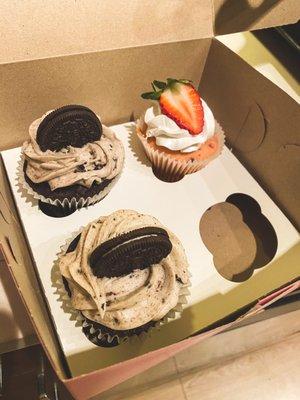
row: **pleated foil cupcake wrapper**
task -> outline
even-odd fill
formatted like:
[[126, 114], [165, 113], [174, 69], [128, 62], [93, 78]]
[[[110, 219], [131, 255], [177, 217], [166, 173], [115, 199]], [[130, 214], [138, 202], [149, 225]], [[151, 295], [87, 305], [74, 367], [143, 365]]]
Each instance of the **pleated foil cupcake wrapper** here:
[[62, 307], [66, 313], [70, 314], [70, 319], [75, 321], [75, 326], [82, 326], [88, 333], [87, 335], [90, 341], [96, 344], [97, 340], [105, 339], [108, 343], [112, 343], [113, 340], [117, 340], [118, 344], [126, 342], [132, 343], [137, 340], [143, 340], [143, 338], [149, 335], [153, 329], [156, 329], [165, 324], [170, 320], [175, 319], [183, 310], [183, 306], [188, 303], [187, 298], [190, 294], [189, 289], [191, 285], [190, 279], [191, 275], [188, 271], [189, 277], [188, 283], [180, 288], [179, 297], [177, 305], [172, 309], [160, 320], [152, 327], [138, 335], [120, 337], [117, 335], [111, 335], [106, 332], [104, 334], [99, 327], [96, 330], [94, 325], [85, 319], [81, 312], [72, 307], [71, 298], [70, 298], [65, 288], [58, 264], [60, 257], [65, 254], [70, 244], [82, 231], [85, 227], [81, 227], [78, 231], [74, 232], [61, 248], [54, 263], [52, 283], [56, 290], [54, 294], [58, 296], [58, 301], [62, 303]]
[[17, 176], [17, 183], [22, 194], [23, 191], [23, 197], [28, 198], [27, 194], [33, 198], [52, 205], [56, 206], [61, 207], [66, 210], [70, 209], [74, 210], [94, 204], [101, 200], [109, 193], [120, 177], [122, 172], [121, 172], [101, 191], [97, 194], [91, 197], [76, 199], [75, 197], [71, 199], [66, 198], [62, 200], [56, 199], [47, 198], [35, 192], [29, 185], [25, 180], [23, 168], [24, 168], [25, 158], [23, 154], [21, 154], [21, 157], [18, 163]]
[[207, 164], [219, 156], [222, 152], [225, 142], [225, 136], [222, 128], [219, 123], [215, 121], [216, 126], [215, 133], [218, 139], [219, 147], [216, 153], [204, 160], [188, 160], [190, 161], [176, 159], [175, 157], [156, 148], [152, 148], [143, 133], [143, 129], [141, 121], [137, 120], [137, 135], [141, 142], [148, 158], [152, 164], [152, 168], [157, 176], [162, 179], [170, 182], [174, 182], [182, 179], [185, 175], [193, 173], [198, 171], [205, 167]]

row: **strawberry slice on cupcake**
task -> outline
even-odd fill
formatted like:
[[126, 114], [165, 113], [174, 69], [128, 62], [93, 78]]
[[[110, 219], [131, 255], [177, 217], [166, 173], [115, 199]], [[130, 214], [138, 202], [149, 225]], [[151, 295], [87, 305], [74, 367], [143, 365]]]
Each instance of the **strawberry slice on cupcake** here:
[[152, 84], [154, 91], [145, 93], [142, 94], [142, 98], [147, 99], [156, 100], [159, 102], [161, 113], [172, 119], [180, 128], [188, 130], [191, 135], [197, 135], [201, 133], [204, 125], [204, 112], [200, 95], [189, 80], [168, 78], [167, 83], [154, 80]]

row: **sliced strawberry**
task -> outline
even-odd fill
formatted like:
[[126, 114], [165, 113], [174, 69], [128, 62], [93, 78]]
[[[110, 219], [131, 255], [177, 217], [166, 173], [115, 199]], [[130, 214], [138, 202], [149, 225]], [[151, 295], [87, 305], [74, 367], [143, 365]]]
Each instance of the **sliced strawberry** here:
[[178, 80], [168, 78], [166, 85], [164, 82], [154, 81], [152, 85], [155, 90], [155, 86], [160, 89], [153, 92], [143, 94], [142, 97], [159, 101], [161, 112], [176, 122], [178, 126], [189, 131], [191, 135], [196, 135], [202, 132], [204, 121], [204, 114], [201, 99], [198, 93], [189, 80]]

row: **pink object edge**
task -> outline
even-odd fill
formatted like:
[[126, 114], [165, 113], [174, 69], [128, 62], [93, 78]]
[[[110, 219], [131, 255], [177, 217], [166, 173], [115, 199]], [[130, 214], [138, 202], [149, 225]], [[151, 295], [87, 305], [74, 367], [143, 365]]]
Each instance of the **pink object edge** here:
[[84, 400], [101, 393], [126, 380], [158, 364], [175, 355], [181, 351], [194, 345], [205, 339], [220, 333], [244, 319], [255, 315], [263, 311], [268, 306], [278, 300], [286, 296], [292, 292], [300, 288], [300, 280], [299, 280], [277, 291], [258, 301], [254, 307], [242, 316], [238, 318], [234, 321], [198, 335], [184, 340], [174, 344], [148, 353], [130, 360], [125, 361], [97, 371], [78, 377], [69, 379], [64, 382], [68, 389], [77, 400]]

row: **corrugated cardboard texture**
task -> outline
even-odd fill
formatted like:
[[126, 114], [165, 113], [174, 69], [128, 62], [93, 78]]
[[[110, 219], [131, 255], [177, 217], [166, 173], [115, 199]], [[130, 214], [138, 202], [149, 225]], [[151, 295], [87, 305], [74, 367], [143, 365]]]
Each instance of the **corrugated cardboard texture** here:
[[242, 31], [248, 31], [275, 26], [284, 25], [297, 22], [300, 14], [300, 0], [213, 0], [214, 4], [214, 34], [219, 35]]
[[104, 123], [109, 125], [128, 121], [132, 118], [133, 110], [136, 115], [146, 108], [147, 102], [141, 99], [140, 94], [151, 88], [150, 82], [155, 79], [164, 80], [168, 77], [182, 77], [192, 79], [197, 85], [201, 76], [210, 45], [212, 39], [184, 42], [119, 50], [18, 63], [0, 65], [0, 131], [2, 132], [0, 150], [20, 145], [28, 136], [28, 128], [32, 121], [42, 115], [48, 110], [67, 104], [84, 104], [90, 107], [100, 115]]
[[0, 3], [0, 63], [4, 63], [57, 56], [98, 51], [102, 50], [194, 39], [213, 36], [212, 27], [212, 7], [211, 0], [103, 0], [27, 0], [17, 1], [5, 0]]
[[[299, 105], [279, 88], [261, 75], [240, 58], [230, 51], [218, 41], [213, 41], [199, 88], [202, 96], [206, 98], [214, 112], [216, 118], [221, 122], [226, 134], [227, 144], [268, 193], [271, 197], [290, 219], [299, 230], [300, 227], [300, 181], [299, 177], [300, 165], [300, 118]], [[261, 122], [261, 114], [265, 122], [265, 129]], [[251, 117], [251, 124], [246, 122]]]
[[0, 233], [0, 241], [7, 264], [11, 271], [17, 288], [21, 295], [29, 315], [42, 343], [47, 343], [46, 351], [61, 379], [65, 377], [61, 356], [59, 349], [48, 314], [46, 307], [37, 282], [31, 260], [14, 205], [5, 173], [1, 157], [0, 158], [0, 224], [1, 228]]

